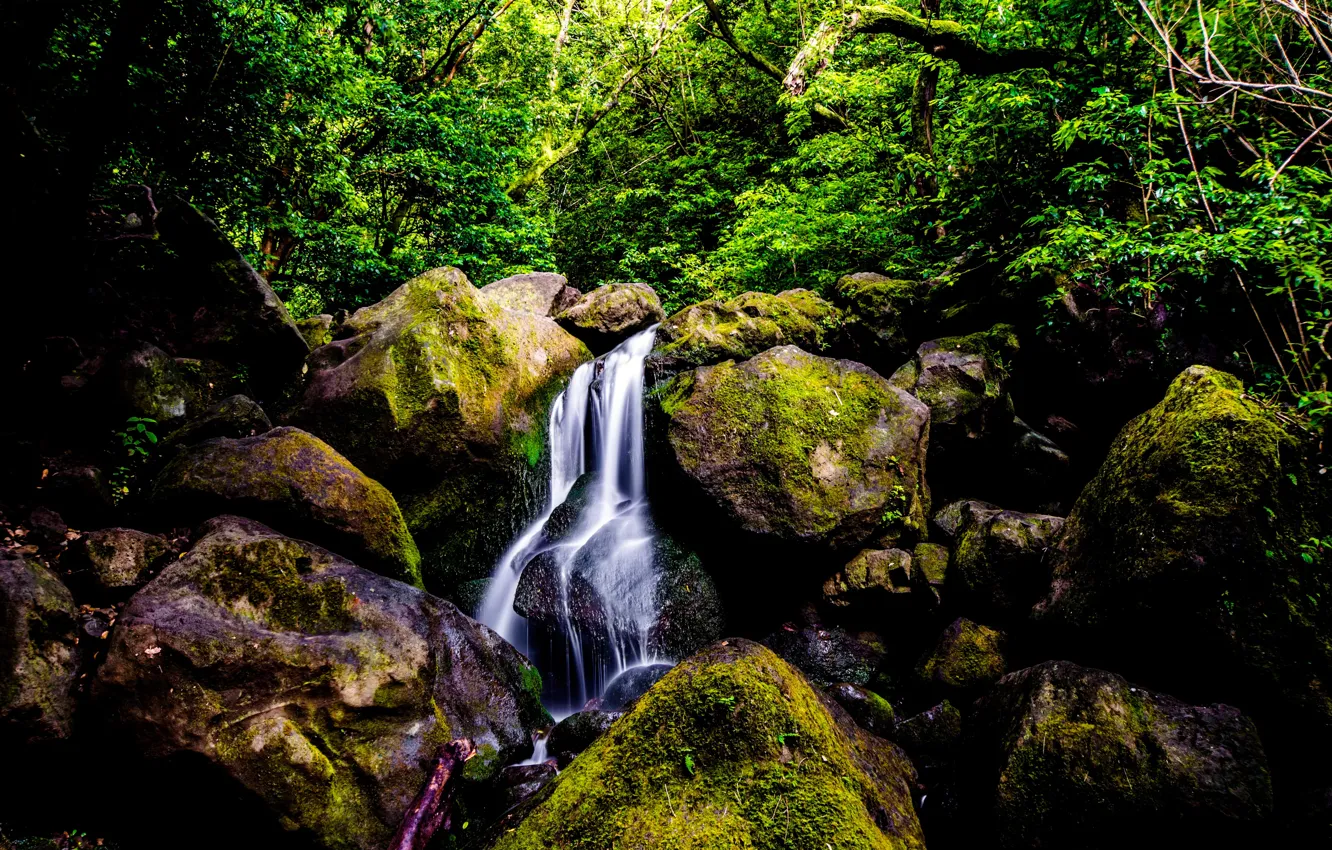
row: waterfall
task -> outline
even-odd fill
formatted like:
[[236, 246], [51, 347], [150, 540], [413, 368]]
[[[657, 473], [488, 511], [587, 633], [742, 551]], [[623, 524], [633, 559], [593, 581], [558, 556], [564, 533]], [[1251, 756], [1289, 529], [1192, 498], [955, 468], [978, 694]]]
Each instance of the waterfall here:
[[[653, 344], [655, 326], [628, 339], [603, 357], [578, 367], [565, 391], [553, 402], [549, 420], [551, 468], [550, 499], [541, 516], [514, 540], [498, 563], [477, 617], [530, 657], [547, 682], [545, 702], [557, 716], [579, 710], [589, 698], [599, 696], [607, 683], [622, 670], [649, 661], [648, 635], [656, 614], [657, 571], [653, 559], [653, 532], [648, 512], [643, 434], [643, 363]], [[554, 627], [530, 623], [513, 609], [522, 574], [537, 559], [557, 577], [559, 606]], [[580, 493], [581, 509], [566, 532], [556, 537], [546, 528], [585, 472], [593, 474], [589, 491]], [[596, 611], [596, 617], [579, 616], [590, 606]]]

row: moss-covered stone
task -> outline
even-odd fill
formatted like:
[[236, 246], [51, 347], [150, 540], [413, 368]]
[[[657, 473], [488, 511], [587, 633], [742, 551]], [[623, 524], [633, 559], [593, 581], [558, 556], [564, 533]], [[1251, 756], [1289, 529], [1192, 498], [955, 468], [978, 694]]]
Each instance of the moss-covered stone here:
[[555, 316], [572, 306], [579, 300], [581, 293], [570, 285], [563, 275], [545, 272], [536, 272], [512, 276], [491, 283], [481, 287], [480, 292], [496, 303], [508, 309], [520, 310], [543, 316]]
[[1102, 466], [1076, 502], [1054, 555], [1054, 582], [1043, 616], [1136, 675], [1166, 673], [1203, 693], [1238, 702], [1260, 717], [1268, 743], [1290, 735], [1302, 761], [1314, 746], [1332, 754], [1332, 568], [1326, 551], [1309, 543], [1332, 535], [1332, 479], [1315, 460], [1316, 443], [1278, 410], [1246, 394], [1239, 378], [1197, 365], [1179, 374], [1160, 403], [1124, 426]]
[[890, 738], [896, 723], [895, 713], [891, 704], [881, 696], [873, 691], [852, 683], [843, 682], [828, 686], [824, 691], [835, 701], [863, 728], [872, 733], [881, 737]]
[[930, 418], [926, 407], [861, 364], [817, 357], [792, 346], [777, 347], [741, 363], [730, 361], [677, 376], [662, 394], [662, 408], [670, 420], [668, 438], [678, 465], [734, 523], [748, 532], [849, 550], [879, 531], [882, 540], [909, 539], [923, 531], [929, 498], [922, 471]]
[[76, 609], [70, 592], [49, 569], [16, 553], [0, 549], [0, 748], [26, 743], [65, 738], [72, 733], [75, 704], [73, 689], [78, 676], [79, 660], [76, 648]]
[[332, 341], [332, 333], [334, 318], [331, 314], [321, 314], [294, 321], [296, 326], [310, 348], [313, 349]]
[[655, 290], [643, 283], [613, 283], [604, 285], [584, 294], [574, 303], [556, 316], [560, 325], [587, 344], [592, 351], [598, 354], [608, 351], [629, 337], [665, 319], [665, 314]]
[[900, 608], [905, 598], [918, 583], [911, 553], [898, 549], [862, 550], [841, 570], [826, 581], [823, 587], [823, 601], [834, 608], [872, 608], [886, 614], [896, 607]]
[[267, 415], [257, 403], [245, 396], [240, 394], [230, 396], [214, 404], [170, 434], [162, 447], [168, 452], [211, 439], [224, 437], [239, 438], [257, 435], [271, 430], [273, 426]]
[[913, 563], [923, 582], [923, 586], [918, 585], [917, 589], [937, 604], [941, 599], [942, 590], [946, 582], [947, 571], [951, 560], [951, 552], [946, 546], [935, 543], [919, 543], [912, 551]]
[[199, 402], [198, 393], [171, 355], [149, 343], [140, 343], [126, 352], [116, 364], [115, 372], [118, 394], [117, 407], [122, 415], [151, 418], [159, 424], [159, 430], [181, 423], [189, 412], [194, 412]]
[[431, 758], [440, 744], [462, 735], [473, 738], [481, 754], [473, 767], [483, 773], [531, 752], [531, 732], [550, 721], [538, 700], [540, 677], [511, 646], [443, 600], [362, 569], [314, 545], [284, 537], [253, 521], [224, 516], [207, 524], [197, 544], [135, 595], [114, 629], [108, 656], [98, 675], [94, 698], [116, 728], [132, 734], [150, 757], [188, 751], [209, 759], [271, 807], [287, 828], [308, 832], [321, 847], [377, 850], [384, 845], [425, 780]]
[[394, 490], [413, 533], [425, 553], [427, 579], [438, 588], [485, 576], [512, 535], [539, 511], [544, 497], [548, 406], [576, 367], [590, 357], [586, 347], [546, 317], [506, 308], [481, 295], [460, 270], [443, 267], [410, 280], [380, 303], [359, 310], [346, 321], [339, 339], [311, 353], [308, 385], [290, 420], [322, 438], [371, 476]]
[[872, 272], [862, 272], [839, 277], [834, 292], [834, 300], [843, 310], [844, 335], [856, 358], [880, 368], [893, 366], [910, 351], [911, 331], [928, 288], [927, 283], [894, 279]]
[[1047, 553], [1063, 527], [1064, 519], [1055, 516], [988, 509], [978, 502], [963, 502], [959, 508], [956, 543], [944, 588], [947, 601], [974, 615], [995, 617], [1004, 623], [1026, 620], [1033, 606], [1040, 601], [1049, 585], [1051, 569]]
[[1048, 662], [1005, 676], [990, 695], [979, 701], [967, 724], [969, 747], [976, 760], [969, 771], [968, 808], [981, 825], [980, 834], [993, 836], [999, 847], [1119, 847], [1151, 837], [1153, 843], [1224, 841], [1224, 846], [1250, 846], [1272, 809], [1272, 790], [1262, 746], [1252, 721], [1228, 705], [1192, 706], [1129, 684], [1117, 675], [1064, 662]]
[[171, 557], [171, 549], [166, 538], [132, 529], [111, 528], [83, 533], [69, 548], [62, 562], [66, 569], [72, 571], [71, 585], [82, 585], [91, 596], [99, 601], [127, 597], [131, 591], [147, 581], [153, 571]]
[[550, 785], [525, 819], [493, 844], [494, 849], [543, 848], [602, 850], [610, 847], [699, 848], [741, 847], [764, 848], [923, 848], [923, 840], [910, 799], [911, 766], [897, 748], [858, 729], [834, 703], [814, 691], [801, 675], [764, 648], [743, 640], [729, 640], [706, 650], [672, 670]]
[[960, 617], [945, 629], [934, 649], [921, 660], [916, 669], [919, 678], [933, 687], [956, 695], [974, 693], [998, 680], [1007, 670], [1004, 652], [1005, 637], [1003, 633]]
[[795, 345], [809, 352], [822, 353], [831, 345], [840, 321], [840, 313], [835, 307], [808, 290], [798, 289], [776, 294], [748, 292], [725, 301], [712, 299], [686, 307], [663, 321], [656, 333], [655, 346], [646, 364], [660, 377], [729, 359], [744, 360], [778, 345]]
[[420, 555], [393, 496], [381, 485], [367, 477], [328, 444], [299, 429], [284, 426], [254, 437], [239, 439], [220, 438], [186, 449], [159, 474], [153, 489], [154, 504], [176, 519], [195, 521], [222, 513], [240, 513], [260, 519], [291, 533], [311, 537], [387, 575], [420, 585]]

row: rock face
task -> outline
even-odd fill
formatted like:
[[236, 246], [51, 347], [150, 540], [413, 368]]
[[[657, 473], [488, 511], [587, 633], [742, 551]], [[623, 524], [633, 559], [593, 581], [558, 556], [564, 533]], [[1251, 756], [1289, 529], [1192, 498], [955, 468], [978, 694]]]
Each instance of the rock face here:
[[918, 677], [938, 689], [954, 695], [974, 693], [998, 680], [1007, 671], [1003, 652], [1005, 640], [1003, 633], [960, 617], [944, 631], [933, 651], [923, 658], [917, 668]]
[[323, 441], [299, 429], [284, 426], [254, 437], [239, 439], [220, 438], [186, 449], [161, 472], [154, 485], [153, 501], [171, 516], [195, 521], [222, 513], [240, 513], [269, 522], [286, 532], [308, 536], [384, 574], [420, 585], [420, 555], [393, 496]]
[[1054, 580], [1043, 618], [1092, 643], [1098, 655], [1122, 664], [1126, 672], [1167, 671], [1174, 679], [1226, 699], [1241, 700], [1247, 710], [1272, 712], [1275, 723], [1265, 729], [1265, 737], [1300, 727], [1298, 748], [1332, 747], [1332, 579], [1326, 548], [1320, 552], [1308, 542], [1332, 534], [1332, 475], [1320, 474], [1309, 438], [1246, 393], [1238, 378], [1204, 367], [1191, 367], [1177, 377], [1159, 404], [1130, 422], [1116, 439], [1104, 464], [1077, 501], [1053, 555]]
[[171, 557], [171, 550], [167, 540], [159, 536], [128, 528], [110, 528], [85, 533], [71, 546], [62, 563], [75, 571], [70, 583], [77, 580], [88, 587], [94, 595], [104, 599], [127, 596], [136, 588], [147, 581], [150, 573]]
[[909, 330], [928, 285], [919, 282], [893, 279], [871, 272], [861, 272], [841, 277], [836, 283], [834, 299], [843, 312], [844, 334], [856, 358], [879, 367], [893, 368], [910, 350]]
[[177, 366], [176, 360], [164, 351], [148, 343], [140, 343], [125, 353], [116, 365], [114, 372], [117, 386], [117, 405], [127, 415], [154, 419], [162, 428], [178, 424], [198, 405], [198, 394], [185, 375]]
[[861, 848], [923, 848], [924, 842], [911, 802], [912, 767], [898, 748], [859, 729], [836, 704], [814, 691], [801, 675], [764, 648], [744, 640], [730, 640], [703, 651], [675, 668], [553, 782], [526, 818], [491, 845], [497, 850], [522, 848], [695, 847], [762, 847], [779, 846], [818, 848], [835, 836], [839, 846]]
[[312, 544], [287, 538], [257, 523], [231, 516], [211, 520], [195, 547], [134, 596], [114, 630], [108, 658], [100, 670], [94, 697], [115, 721], [136, 736], [150, 757], [188, 750], [210, 760], [269, 805], [288, 828], [309, 831], [322, 847], [373, 850], [384, 847], [409, 803], [424, 784], [429, 762], [439, 745], [461, 735], [475, 739], [484, 768], [531, 753], [531, 731], [549, 718], [539, 704], [540, 677], [510, 645], [439, 598], [360, 568]]
[[854, 548], [878, 531], [884, 539], [906, 538], [922, 531], [929, 498], [924, 479], [924, 458], [928, 442], [929, 409], [861, 364], [818, 357], [793, 346], [781, 346], [740, 363], [726, 362], [680, 375], [664, 390], [661, 407], [669, 418], [668, 437], [679, 467], [721, 510], [730, 521], [749, 532], [781, 540], [801, 541], [835, 549]]
[[210, 357], [246, 365], [254, 382], [271, 391], [297, 375], [309, 347], [283, 304], [261, 276], [249, 264], [215, 223], [188, 203], [177, 198], [164, 205], [155, 222], [162, 237], [176, 253], [206, 269], [205, 277], [195, 282], [204, 302], [192, 318], [191, 338], [195, 348]]
[[620, 716], [620, 712], [596, 709], [577, 712], [563, 719], [553, 727], [547, 739], [547, 751], [561, 765], [567, 765], [574, 757], [585, 750], [607, 731]]
[[1010, 325], [997, 325], [987, 331], [966, 336], [934, 339], [920, 345], [914, 358], [892, 374], [891, 383], [907, 390], [930, 407], [930, 461], [932, 486], [947, 496], [965, 495], [958, 490], [974, 486], [977, 470], [987, 468], [988, 455], [1007, 436], [1013, 420], [1013, 405], [1007, 391], [1008, 367], [1019, 346], [1016, 333]]
[[978, 502], [963, 502], [960, 509], [955, 549], [945, 585], [945, 593], [949, 602], [979, 616], [992, 615], [1007, 621], [1024, 620], [1049, 586], [1051, 570], [1047, 551], [1065, 524], [1061, 517], [988, 509]]
[[213, 405], [172, 433], [164, 443], [164, 448], [171, 449], [195, 444], [210, 439], [225, 437], [240, 438], [264, 433], [272, 429], [272, 423], [259, 405], [244, 395], [232, 395]]
[[10, 551], [0, 550], [0, 742], [37, 742], [70, 736], [75, 705], [73, 689], [78, 676], [79, 659], [75, 645], [77, 612], [70, 592], [48, 568]]
[[346, 321], [341, 338], [311, 353], [308, 386], [290, 421], [323, 438], [365, 472], [393, 490], [420, 545], [427, 551], [427, 577], [440, 587], [487, 576], [500, 550], [539, 508], [549, 403], [577, 366], [589, 358], [587, 349], [548, 318], [504, 308], [481, 295], [458, 269], [447, 268], [430, 271], [406, 283], [380, 303], [359, 310]]
[[808, 290], [796, 289], [776, 294], [748, 292], [725, 301], [711, 299], [689, 306], [667, 318], [657, 330], [654, 348], [647, 365], [661, 376], [730, 359], [744, 360], [778, 345], [795, 345], [806, 351], [820, 353], [830, 344], [840, 317], [836, 308]]
[[545, 272], [514, 275], [481, 287], [480, 292], [496, 303], [505, 308], [533, 313], [542, 316], [556, 316], [575, 304], [582, 295], [578, 290], [568, 285], [567, 279], [562, 275]]
[[977, 757], [966, 800], [1000, 847], [1120, 847], [1151, 835], [1153, 843], [1182, 839], [1203, 846], [1219, 839], [1227, 846], [1238, 846], [1236, 837], [1271, 813], [1272, 792], [1263, 750], [1252, 722], [1235, 709], [1225, 705], [1193, 706], [1134, 686], [1113, 674], [1056, 660], [1005, 676], [990, 695], [979, 701], [967, 724], [969, 743]]
[[597, 288], [581, 296], [578, 301], [557, 315], [560, 325], [584, 342], [596, 354], [604, 353], [625, 339], [666, 318], [657, 295], [651, 287], [642, 283], [612, 283]]

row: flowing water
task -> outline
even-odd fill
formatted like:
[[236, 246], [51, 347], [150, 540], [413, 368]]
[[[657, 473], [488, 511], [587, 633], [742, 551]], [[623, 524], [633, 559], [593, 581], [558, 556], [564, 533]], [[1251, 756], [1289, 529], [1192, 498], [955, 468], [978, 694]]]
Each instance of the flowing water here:
[[[517, 537], [499, 561], [478, 617], [531, 658], [543, 675], [547, 708], [557, 717], [576, 711], [601, 692], [613, 677], [629, 667], [655, 660], [648, 656], [648, 634], [656, 615], [657, 571], [653, 561], [653, 538], [648, 510], [643, 437], [643, 363], [652, 346], [655, 327], [635, 335], [604, 356], [577, 369], [565, 391], [553, 402], [549, 423], [551, 466], [550, 500], [542, 515]], [[558, 569], [559, 614], [555, 628], [530, 623], [513, 610], [521, 574], [539, 556]], [[544, 528], [556, 509], [568, 499], [578, 479], [589, 471], [594, 476], [585, 503], [568, 533], [552, 541]], [[598, 614], [591, 626], [578, 612], [587, 610], [589, 588]]]

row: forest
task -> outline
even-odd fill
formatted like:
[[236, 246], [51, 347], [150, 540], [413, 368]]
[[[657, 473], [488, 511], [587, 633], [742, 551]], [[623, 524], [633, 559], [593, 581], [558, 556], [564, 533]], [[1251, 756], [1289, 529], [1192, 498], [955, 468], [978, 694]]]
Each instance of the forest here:
[[1332, 100], [1332, 3], [1313, 0], [8, 0], [0, 65], [0, 171], [12, 248], [0, 372], [12, 402], [0, 423], [0, 746], [14, 790], [0, 798], [0, 850], [266, 846], [335, 850], [1039, 848], [1320, 846], [1332, 840]]

